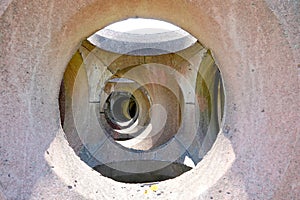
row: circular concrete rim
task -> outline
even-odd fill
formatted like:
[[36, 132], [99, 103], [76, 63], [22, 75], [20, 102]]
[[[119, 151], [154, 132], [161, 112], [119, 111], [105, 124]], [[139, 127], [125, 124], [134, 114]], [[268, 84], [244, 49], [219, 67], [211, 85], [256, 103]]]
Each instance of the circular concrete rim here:
[[[80, 94], [80, 89], [75, 85], [79, 85], [87, 88], [88, 86], [86, 79], [86, 73], [80, 73], [84, 71], [84, 66], [78, 70], [76, 77], [83, 76], [85, 79], [80, 78], [74, 83], [73, 92], [72, 110], [73, 112], [75, 127], [77, 127], [77, 133], [84, 145], [98, 161], [108, 165], [115, 160], [106, 160], [110, 157], [105, 154], [116, 155], [122, 155], [123, 158], [128, 158], [128, 160], [161, 160], [171, 162], [173, 162], [184, 155], [188, 147], [193, 141], [196, 134], [197, 126], [188, 129], [191, 131], [187, 131], [187, 126], [181, 126], [174, 138], [172, 138], [165, 143], [148, 150], [137, 149], [129, 148], [122, 144], [113, 140], [111, 137], [105, 137], [105, 139], [101, 139], [102, 135], [107, 135], [107, 133], [93, 135], [91, 141], [102, 141], [98, 147], [93, 145], [89, 147], [85, 141], [87, 135], [85, 134], [86, 126], [76, 126], [76, 124], [80, 124], [87, 119], [85, 114], [81, 115], [77, 115], [76, 113], [89, 113], [88, 109], [84, 111], [87, 107], [86, 104], [88, 101], [88, 89], [83, 89], [83, 94]], [[182, 86], [185, 85], [186, 101], [191, 102], [190, 93], [194, 90], [186, 78], [182, 79], [182, 75], [178, 72], [174, 73], [173, 69], [166, 65], [158, 63], [146, 64], [140, 65], [136, 68], [143, 68], [143, 66], [151, 66], [152, 68], [159, 67], [163, 70], [169, 71], [167, 77], [172, 79], [174, 75], [179, 79], [181, 79], [182, 85], [178, 87], [179, 91], [177, 91], [176, 97], [180, 99], [184, 98], [182, 94], [183, 89]], [[193, 121], [194, 116], [193, 117], [189, 117], [187, 109], [184, 113], [186, 116], [182, 123], [186, 125], [189, 121]], [[138, 173], [133, 169], [127, 169], [120, 165], [117, 170], [134, 173]], [[155, 81], [150, 79], [151, 80], [142, 80], [144, 81], [142, 85], [149, 83], [147, 82], [161, 84], [159, 79]], [[131, 80], [136, 80], [133, 78], [136, 74], [127, 72], [127, 76], [123, 76]], [[147, 168], [139, 170], [139, 173], [144, 173]], [[169, 85], [170, 88], [174, 86], [179, 83]], [[201, 153], [203, 154], [208, 151], [205, 149]], [[138, 74], [144, 74], [140, 70]], [[172, 151], [172, 149], [178, 149], [178, 151]], [[191, 104], [185, 106], [187, 107], [191, 107]], [[79, 98], [75, 98], [78, 94]], [[77, 100], [81, 100], [78, 103]], [[75, 116], [81, 116], [78, 118]], [[90, 121], [93, 117], [87, 121]]]
[[[148, 113], [147, 112], [143, 112], [145, 114], [141, 115], [141, 114], [143, 110], [148, 107], [151, 103], [151, 99], [147, 95], [145, 92], [145, 88], [143, 87], [133, 80], [125, 78], [124, 79], [132, 81], [136, 86], [137, 87], [133, 87], [132, 91], [130, 90], [126, 90], [124, 91], [119, 89], [114, 91], [124, 92], [133, 93], [131, 92], [140, 93], [139, 95], [141, 95], [144, 100], [145, 104], [136, 102], [137, 106], [138, 106], [137, 111], [137, 117], [129, 126], [127, 125], [122, 128], [127, 128], [133, 126], [139, 125], [143, 125], [148, 123], [148, 119], [146, 119], [148, 115]], [[100, 112], [103, 112], [104, 104], [105, 103], [100, 103], [96, 108], [96, 115], [98, 119], [99, 124], [104, 128], [107, 127], [107, 128], [112, 130], [110, 126], [104, 118], [100, 116]], [[105, 94], [104, 89], [102, 89], [106, 86], [104, 86], [101, 90], [100, 95], [100, 101], [105, 102], [109, 97], [109, 95]], [[111, 77], [107, 80], [105, 85], [106, 85], [107, 85], [110, 81], [116, 79]], [[134, 96], [138, 94], [133, 94], [135, 95], [132, 95], [135, 99], [136, 100], [138, 96]], [[112, 137], [111, 135], [106, 133], [108, 137]], [[133, 136], [134, 138], [138, 135], [134, 134]], [[138, 123], [134, 123], [137, 121], [135, 120], [139, 120]], [[142, 120], [142, 118], [144, 118], [147, 120]], [[109, 91], [111, 92], [110, 95], [113, 91]], [[102, 121], [101, 123], [101, 119], [103, 119]]]
[[119, 32], [107, 29], [102, 29], [91, 36], [87, 38], [91, 43], [101, 49], [111, 52], [120, 54], [131, 55], [144, 56], [159, 55], [178, 52], [191, 46], [198, 40], [185, 31], [181, 29], [173, 31], [169, 31], [160, 33], [148, 34], [136, 34], [123, 32]]
[[[119, 1], [113, 3], [106, 1], [96, 1], [89, 4], [79, 3], [75, 9], [73, 1], [71, 6], [61, 6], [53, 1], [51, 5], [46, 2], [41, 5], [30, 4], [34, 13], [47, 21], [52, 16], [51, 21], [55, 24], [49, 32], [54, 34], [49, 36], [47, 31], [38, 31], [20, 38], [24, 43], [16, 43], [24, 48], [30, 46], [25, 41], [48, 38], [46, 47], [53, 48], [59, 51], [41, 51], [45, 54], [36, 53], [34, 56], [38, 58], [38, 66], [34, 59], [30, 62], [22, 60], [30, 67], [34, 75], [32, 79], [24, 79], [24, 86], [33, 86], [28, 89], [21, 86], [8, 90], [16, 96], [13, 92], [19, 92], [29, 98], [30, 110], [23, 109], [24, 105], [16, 101], [8, 104], [12, 108], [17, 108], [22, 111], [21, 116], [41, 123], [37, 126], [33, 124], [21, 127], [25, 122], [18, 118], [16, 122], [12, 121], [26, 136], [25, 144], [30, 144], [37, 148], [24, 148], [27, 155], [26, 161], [13, 149], [19, 147], [12, 143], [3, 144], [22, 162], [39, 160], [41, 164], [35, 163], [42, 171], [43, 177], [37, 176], [35, 172], [25, 169], [26, 174], [22, 178], [30, 181], [20, 190], [16, 190], [23, 185], [18, 182], [11, 183], [6, 190], [1, 189], [6, 195], [11, 197], [15, 194], [25, 197], [32, 195], [37, 198], [50, 194], [57, 197], [64, 194], [58, 192], [79, 172], [87, 172], [88, 168], [84, 167], [71, 151], [63, 137], [62, 131], [59, 127], [57, 98], [60, 81], [66, 64], [75, 51], [76, 46], [85, 35], [89, 35], [92, 31], [109, 23], [131, 16], [155, 17], [171, 21], [185, 28], [207, 46], [213, 50], [218, 61], [227, 92], [225, 112], [226, 115], [223, 134], [219, 134], [218, 140], [210, 154], [193, 173], [187, 173], [173, 180], [159, 185], [167, 191], [178, 191], [178, 195], [169, 193], [169, 197], [182, 196], [193, 198], [202, 198], [218, 194], [219, 189], [232, 189], [231, 193], [242, 199], [250, 197], [263, 199], [275, 195], [282, 197], [289, 192], [287, 187], [279, 188], [287, 181], [293, 181], [297, 179], [288, 177], [291, 173], [288, 165], [296, 156], [299, 135], [297, 131], [299, 127], [296, 123], [298, 116], [297, 97], [299, 93], [295, 52], [287, 42], [292, 41], [283, 37], [286, 26], [279, 25], [281, 18], [273, 14], [270, 7], [274, 6], [276, 14], [276, 4], [269, 1], [255, 3], [251, 6], [232, 1], [216, 2], [180, 2], [161, 1], [157, 4], [144, 1], [133, 2]], [[213, 154], [224, 155], [219, 165], [228, 166], [225, 175], [220, 175], [221, 179], [212, 177], [218, 181], [205, 187], [205, 183], [191, 177], [199, 178], [199, 174], [205, 171], [205, 165]], [[19, 14], [15, 18], [34, 20], [35, 18], [21, 11], [24, 7], [23, 2], [4, 3], [4, 13], [1, 17], [1, 32], [3, 26], [12, 31], [28, 25], [23, 23], [17, 25], [8, 19], [12, 14]], [[3, 62], [8, 70], [24, 72], [28, 69], [20, 60], [11, 61], [10, 57], [22, 56], [23, 50], [11, 48], [7, 50], [3, 57], [9, 61]], [[91, 188], [78, 189], [64, 193], [71, 197], [93, 198]], [[121, 185], [102, 178], [106, 183], [101, 191], [101, 198], [109, 197], [111, 186], [116, 187], [121, 190]], [[39, 91], [39, 81], [45, 85], [49, 84], [49, 80], [37, 75], [42, 72], [52, 75], [49, 88]], [[40, 108], [34, 97], [43, 97], [45, 93], [50, 95], [46, 102], [49, 106]], [[57, 166], [54, 172], [65, 177], [61, 180], [55, 175], [48, 171], [45, 165], [45, 158], [49, 165], [54, 162]], [[118, 195], [124, 197], [130, 194], [136, 195], [135, 186], [128, 186], [128, 191]], [[54, 6], [61, 15], [50, 15], [43, 17], [46, 11], [52, 10]], [[68, 166], [72, 167], [74, 163], [78, 164], [78, 170], [76, 174], [68, 171]], [[41, 111], [49, 111], [50, 119], [42, 121]], [[43, 140], [30, 136], [27, 132], [42, 133]], [[17, 42], [5, 33], [3, 38], [9, 40], [4, 42], [8, 47], [9, 41]], [[266, 116], [258, 118], [263, 125], [253, 124], [260, 114]], [[64, 153], [59, 159], [49, 155], [54, 154], [58, 155], [62, 149]], [[48, 187], [49, 183], [47, 179], [55, 183], [50, 193]], [[94, 180], [88, 176], [82, 179], [89, 187], [88, 180]], [[257, 82], [260, 87], [248, 90]], [[11, 132], [10, 126], [5, 128], [4, 133]], [[243, 133], [242, 138], [248, 142], [243, 143], [238, 133]], [[6, 115], [8, 120], [15, 118], [11, 114]], [[255, 44], [255, 51], [251, 51], [251, 44]], [[178, 183], [184, 184], [183, 189], [178, 188]], [[8, 80], [8, 84], [3, 84], [8, 88], [12, 80]], [[94, 181], [101, 184], [99, 176]], [[41, 150], [44, 150], [45, 157], [41, 157]], [[49, 147], [49, 152], [45, 153], [45, 146]], [[260, 71], [255, 76], [250, 75], [256, 71]], [[12, 27], [8, 26], [6, 22], [12, 22]], [[251, 31], [258, 35], [251, 37]], [[204, 28], [197, 31], [195, 26]], [[254, 157], [255, 151], [258, 147], [259, 151]], [[9, 112], [9, 108], [5, 107], [4, 111]], [[65, 158], [65, 163], [58, 164]], [[277, 172], [284, 168], [284, 173]], [[259, 49], [265, 50], [258, 54]], [[269, 76], [270, 70], [274, 76]], [[249, 101], [249, 95], [254, 98]], [[190, 186], [187, 191], [184, 186]], [[285, 131], [290, 134], [282, 135]], [[107, 17], [110, 12], [113, 16]], [[19, 64], [25, 67], [20, 69]], [[278, 154], [272, 155], [275, 150]], [[248, 107], [242, 105], [249, 103]], [[247, 91], [251, 93], [241, 94]], [[53, 141], [49, 146], [49, 140]], [[175, 10], [177, 15], [172, 14]], [[291, 192], [296, 195], [296, 191]], [[14, 136], [5, 136], [9, 138]]]

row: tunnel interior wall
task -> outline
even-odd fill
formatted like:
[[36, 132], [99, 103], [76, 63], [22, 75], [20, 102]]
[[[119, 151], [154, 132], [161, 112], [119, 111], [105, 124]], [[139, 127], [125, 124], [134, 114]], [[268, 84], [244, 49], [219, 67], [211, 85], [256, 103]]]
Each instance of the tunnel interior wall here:
[[143, 1], [103, 1], [99, 0], [81, 1], [11, 1], [0, 2], [0, 71], [0, 198], [5, 199], [40, 199], [45, 198], [58, 199], [62, 198], [79, 199], [143, 198], [145, 194], [138, 184], [129, 185], [115, 182], [98, 174], [83, 163], [76, 155], [67, 142], [60, 124], [58, 97], [61, 81], [67, 64], [83, 40], [97, 30], [113, 22], [130, 17], [140, 17], [162, 19], [173, 23], [188, 31], [213, 52], [223, 77], [226, 94], [225, 117], [217, 140], [212, 149], [198, 165], [195, 169], [177, 178], [159, 183], [160, 195], [151, 192], [148, 198], [167, 199], [183, 197], [193, 199], [282, 199], [296, 199], [300, 196], [299, 175], [300, 146], [299, 137], [299, 19], [299, 1], [234, 1], [230, 0], [220, 1], [170, 1], [164, 0], [155, 2]]

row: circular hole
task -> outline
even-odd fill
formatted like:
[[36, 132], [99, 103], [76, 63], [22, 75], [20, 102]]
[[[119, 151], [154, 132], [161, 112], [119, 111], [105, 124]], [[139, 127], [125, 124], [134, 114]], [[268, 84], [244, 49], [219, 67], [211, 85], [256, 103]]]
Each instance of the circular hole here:
[[104, 112], [106, 119], [108, 119], [110, 123], [121, 126], [119, 128], [119, 129], [126, 126], [129, 126], [135, 122], [138, 116], [137, 102], [134, 96], [131, 94], [127, 92], [112, 92], [107, 99], [104, 106]]
[[175, 177], [191, 169], [197, 165], [211, 148], [218, 134], [224, 111], [224, 91], [221, 75], [215, 63], [210, 50], [204, 47], [190, 35], [178, 27], [168, 30], [161, 28], [151, 28], [134, 29], [123, 31], [112, 26], [102, 29], [85, 40], [74, 55], [65, 72], [61, 87], [59, 102], [63, 128], [70, 145], [78, 156], [88, 165], [103, 175], [118, 181], [131, 183], [142, 182], [160, 181]]
[[[118, 91], [116, 92], [112, 92], [108, 97], [105, 102], [103, 109], [105, 113], [100, 117], [99, 121], [102, 126], [105, 127], [105, 132], [108, 136], [113, 138], [116, 141], [122, 141], [134, 138], [133, 134], [130, 134], [130, 127], [134, 126], [137, 121], [139, 114], [138, 104], [134, 96], [128, 92], [123, 92]], [[126, 133], [125, 129], [129, 129]], [[105, 119], [107, 120], [103, 120], [103, 116]]]
[[[128, 66], [113, 75], [123, 78], [110, 78], [105, 82], [104, 86], [101, 90], [100, 99], [106, 100], [104, 104], [99, 106], [100, 113], [98, 119], [99, 123], [103, 128], [105, 134], [115, 142], [123, 147], [133, 150], [138, 150], [147, 151], [152, 150], [166, 143], [176, 135], [181, 124], [181, 109], [183, 106], [183, 95], [178, 85], [172, 83], [173, 90], [177, 89], [177, 97], [170, 88], [152, 81], [157, 77], [150, 75], [152, 66], [141, 66], [135, 67], [128, 71]], [[140, 79], [140, 74], [150, 74], [148, 76]], [[161, 69], [157, 69], [161, 73], [165, 72]], [[129, 75], [131, 79], [125, 77]], [[130, 111], [133, 118], [130, 117]], [[171, 74], [167, 75], [172, 78]], [[177, 113], [171, 115], [171, 113]]]
[[[123, 144], [118, 141], [122, 141], [129, 140], [135, 138], [141, 134], [149, 122], [149, 110], [151, 102], [145, 88], [143, 87], [134, 80], [122, 77], [123, 78], [113, 78], [108, 78], [101, 89], [100, 96], [100, 103], [97, 109], [98, 117], [98, 121], [107, 136], [122, 146], [128, 148], [140, 150], [145, 150], [140, 143], [136, 148], [130, 145]], [[121, 74], [114, 74], [119, 76]]]

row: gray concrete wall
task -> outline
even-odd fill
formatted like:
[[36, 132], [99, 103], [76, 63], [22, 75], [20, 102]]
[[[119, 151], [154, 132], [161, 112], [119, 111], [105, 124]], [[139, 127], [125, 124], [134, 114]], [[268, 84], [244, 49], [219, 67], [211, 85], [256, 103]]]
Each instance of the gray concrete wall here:
[[[81, 158], [91, 167], [100, 164], [125, 161], [144, 160], [163, 161], [183, 163], [186, 155], [196, 164], [202, 159], [212, 146], [219, 131], [219, 125], [217, 112], [218, 90], [214, 90], [219, 86], [219, 72], [212, 57], [207, 49], [197, 43], [186, 49], [170, 54], [151, 56], [134, 56], [111, 53], [100, 49], [85, 41], [71, 60], [64, 75], [63, 88], [65, 88], [64, 97], [59, 97], [65, 100], [63, 129], [70, 145]], [[140, 107], [140, 112], [138, 116], [138, 123], [134, 131], [129, 133], [135, 137], [124, 141], [112, 142], [114, 133], [120, 135], [116, 129], [111, 127], [105, 118], [104, 105], [112, 91], [126, 91], [134, 95]], [[133, 81], [133, 83], [116, 83], [107, 82], [113, 77], [121, 77]], [[137, 92], [141, 86], [146, 93], [148, 97], [144, 96], [141, 90], [137, 96]], [[118, 170], [133, 170], [124, 168], [120, 165]], [[78, 53], [83, 58], [78, 59]], [[121, 132], [126, 133], [124, 127]], [[152, 150], [147, 152], [143, 150]], [[81, 150], [78, 150], [79, 145]]]
[[[298, 199], [300, 195], [299, 174], [300, 169], [299, 112], [299, 1], [245, 1], [223, 0], [172, 1], [164, 0], [155, 2], [142, 0], [134, 1], [104, 1], [100, 0], [70, 1], [55, 0], [51, 1], [12, 0], [0, 2], [0, 78], [0, 191], [2, 199], [110, 199], [140, 199], [145, 197], [160, 199]], [[80, 160], [68, 144], [60, 125], [58, 102], [58, 94], [65, 67], [83, 39], [108, 24], [125, 18], [134, 16], [157, 18], [172, 22], [188, 31], [213, 51], [223, 76], [226, 92], [225, 118], [222, 129], [213, 148], [195, 169], [176, 178], [158, 184], [158, 193], [152, 192], [145, 194], [144, 187], [138, 184], [129, 185], [115, 182], [94, 172]]]

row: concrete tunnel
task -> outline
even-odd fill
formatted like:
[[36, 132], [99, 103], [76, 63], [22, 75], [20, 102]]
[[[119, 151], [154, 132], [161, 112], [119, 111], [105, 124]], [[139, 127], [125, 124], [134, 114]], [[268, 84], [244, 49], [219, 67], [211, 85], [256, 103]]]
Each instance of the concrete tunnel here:
[[[176, 31], [157, 30], [150, 34], [148, 28], [144, 34], [140, 29], [138, 33], [127, 33], [117, 32], [106, 28], [98, 32], [84, 41], [69, 63], [63, 78], [59, 100], [61, 113], [62, 126], [70, 146], [74, 149], [76, 154], [92, 168], [101, 169], [101, 174], [126, 182], [138, 182], [161, 181], [167, 178], [174, 178], [194, 166], [202, 159], [212, 146], [218, 133], [224, 106], [224, 95], [221, 77], [220, 73], [209, 50], [205, 48], [191, 35], [177, 27]], [[150, 21], [145, 19], [130, 19], [119, 23], [127, 23], [131, 21]], [[190, 166], [183, 165], [187, 160], [191, 162]], [[144, 179], [142, 177], [147, 177], [152, 173], [152, 177]]]
[[[113, 2], [96, 0], [72, 2], [56, 0], [51, 2], [6, 0], [0, 3], [0, 58], [1, 68], [0, 107], [0, 199], [207, 199], [300, 199], [299, 176], [300, 172], [299, 111], [299, 83], [300, 1], [294, 1], [188, 1], [119, 1]], [[129, 18], [148, 18], [162, 20], [178, 26], [177, 31], [157, 32], [152, 34], [120, 33], [103, 27]]]

